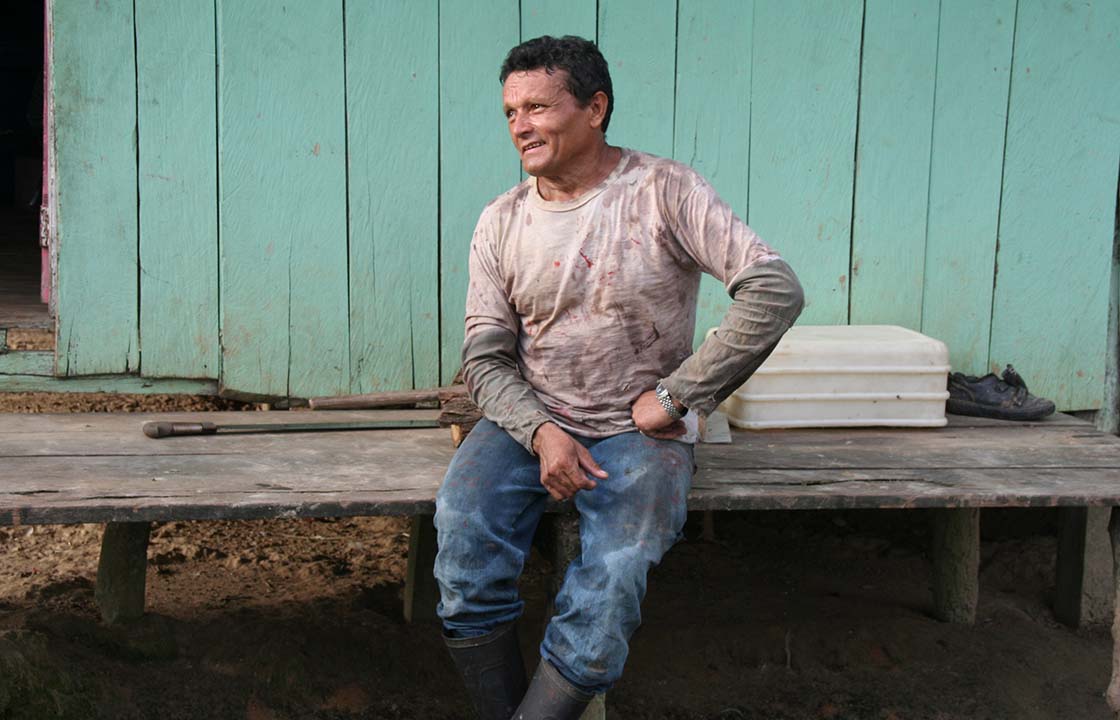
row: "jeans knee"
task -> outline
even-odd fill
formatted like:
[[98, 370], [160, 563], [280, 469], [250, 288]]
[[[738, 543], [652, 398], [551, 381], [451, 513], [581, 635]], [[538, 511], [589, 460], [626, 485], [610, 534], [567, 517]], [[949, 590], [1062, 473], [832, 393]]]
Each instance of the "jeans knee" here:
[[447, 618], [466, 613], [476, 613], [490, 605], [505, 605], [517, 601], [517, 583], [524, 561], [524, 553], [487, 522], [486, 514], [480, 509], [462, 511], [444, 505], [437, 506], [436, 523], [438, 534], [438, 548], [434, 568], [434, 575], [440, 588], [442, 600], [441, 617]]

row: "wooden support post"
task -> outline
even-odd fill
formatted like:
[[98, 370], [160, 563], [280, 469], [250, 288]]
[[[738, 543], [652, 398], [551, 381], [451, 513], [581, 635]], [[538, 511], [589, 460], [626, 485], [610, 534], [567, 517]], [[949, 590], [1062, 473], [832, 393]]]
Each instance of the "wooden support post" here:
[[103, 534], [95, 591], [95, 600], [100, 610], [103, 621], [110, 624], [139, 619], [144, 613], [147, 558], [147, 550], [150, 532], [150, 522], [112, 522], [106, 524]]
[[1116, 595], [1114, 605], [1114, 617], [1112, 627], [1113, 650], [1112, 657], [1112, 672], [1110, 682], [1106, 692], [1106, 700], [1111, 710], [1120, 716], [1120, 507], [1113, 507], [1111, 513], [1111, 518], [1108, 526], [1113, 560], [1113, 574], [1116, 582], [1115, 587]]
[[701, 539], [705, 542], [713, 543], [716, 542], [716, 535], [714, 521], [714, 512], [711, 510], [704, 510], [702, 517], [702, 526]]
[[1114, 590], [1112, 564], [1108, 542], [1108, 527], [1111, 508], [1072, 507], [1059, 509], [1059, 524], [1054, 611], [1058, 620], [1072, 627], [1106, 624], [1111, 617]]
[[[566, 513], [552, 516], [550, 547], [552, 556], [553, 574], [549, 591], [549, 600], [545, 618], [550, 619], [555, 613], [555, 599], [562, 585], [569, 564], [579, 556], [581, 551], [579, 528], [579, 515]], [[605, 720], [605, 693], [595, 697], [581, 716], [581, 720]]]
[[933, 579], [934, 615], [942, 621], [964, 624], [974, 624], [976, 617], [978, 595], [979, 551], [979, 508], [953, 508], [949, 509], [939, 509], [934, 512], [933, 543]]
[[415, 515], [412, 520], [404, 596], [404, 617], [406, 622], [437, 622], [436, 608], [440, 598], [438, 587], [433, 574], [434, 563], [437, 551], [437, 535], [432, 515]]

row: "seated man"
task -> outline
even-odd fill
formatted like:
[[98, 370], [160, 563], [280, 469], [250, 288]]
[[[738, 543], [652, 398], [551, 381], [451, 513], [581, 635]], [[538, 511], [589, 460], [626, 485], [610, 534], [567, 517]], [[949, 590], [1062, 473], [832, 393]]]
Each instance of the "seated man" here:
[[[439, 608], [449, 648], [482, 718], [577, 718], [595, 694], [604, 692], [621, 676], [630, 637], [639, 624], [647, 572], [680, 537], [692, 475], [697, 415], [710, 413], [760, 365], [798, 316], [803, 303], [801, 287], [788, 265], [730, 210], [701, 176], [683, 164], [607, 144], [605, 135], [614, 105], [607, 63], [593, 43], [579, 38], [545, 36], [512, 48], [501, 69], [504, 110], [512, 140], [529, 178], [490, 203], [482, 212], [471, 244], [463, 363], [466, 385], [485, 415], [454, 456], [437, 499], [438, 554], [434, 570], [443, 595]], [[581, 556], [570, 563], [541, 647], [542, 659], [528, 690], [514, 626], [523, 609], [516, 583], [548, 499], [573, 500], [580, 517]], [[701, 271], [719, 278], [734, 300], [718, 331], [691, 353]]]

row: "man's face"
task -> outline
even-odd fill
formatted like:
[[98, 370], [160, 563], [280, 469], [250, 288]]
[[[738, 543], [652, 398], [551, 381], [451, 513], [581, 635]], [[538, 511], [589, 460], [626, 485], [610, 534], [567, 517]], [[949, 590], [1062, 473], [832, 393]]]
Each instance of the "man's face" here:
[[555, 177], [564, 175], [582, 157], [602, 142], [603, 136], [599, 129], [606, 100], [605, 95], [599, 94], [584, 108], [566, 88], [567, 72], [560, 69], [550, 74], [543, 69], [511, 73], [503, 85], [503, 104], [511, 138], [519, 153], [524, 171], [533, 176]]

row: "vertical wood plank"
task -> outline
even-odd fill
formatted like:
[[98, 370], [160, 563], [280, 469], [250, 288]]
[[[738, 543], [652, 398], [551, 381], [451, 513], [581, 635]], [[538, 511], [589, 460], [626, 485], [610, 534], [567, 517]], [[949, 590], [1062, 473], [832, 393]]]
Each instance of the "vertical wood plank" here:
[[1105, 693], [1106, 702], [1111, 710], [1115, 713], [1120, 712], [1120, 507], [1112, 507], [1108, 529], [1113, 562], [1114, 593], [1114, 613], [1111, 628], [1111, 634], [1113, 643], [1110, 681]]
[[979, 524], [980, 508], [939, 508], [933, 512], [933, 545], [932, 549], [934, 616], [945, 622], [971, 625], [975, 623], [979, 592], [979, 554], [980, 543]]
[[439, 99], [438, 94], [438, 6], [437, 1], [376, 3], [350, 0], [346, 4], [346, 60], [349, 197], [350, 355], [350, 392], [359, 393], [438, 385], [438, 172]]
[[986, 373], [1007, 104], [1016, 1], [1011, 0], [977, 3], [967, 0], [941, 0], [935, 97], [933, 116], [921, 331], [948, 344], [952, 369], [971, 374]]
[[470, 241], [481, 210], [491, 200], [520, 181], [520, 166], [501, 113], [501, 87], [498, 80], [500, 65], [509, 49], [518, 43], [520, 24], [517, 0], [499, 0], [477, 4], [462, 0], [441, 0], [440, 7], [440, 250], [441, 382], [449, 383], [459, 368], [464, 328], [464, 311], [468, 276], [467, 264]]
[[219, 6], [220, 96], [219, 110], [222, 364], [222, 384], [229, 389], [272, 395], [306, 396], [345, 393], [349, 387], [345, 165], [345, 122], [342, 2], [276, 4], [262, 0], [222, 0]]
[[[742, 218], [746, 218], [749, 183], [750, 127], [750, 107], [754, 1], [750, 0], [724, 0], [717, 2], [698, 0], [680, 0], [679, 15], [674, 132], [674, 159], [689, 164], [707, 178], [724, 199]], [[730, 302], [726, 288], [714, 278], [705, 275], [701, 282], [694, 342], [699, 345], [708, 329], [719, 324]]]
[[599, 0], [598, 44], [609, 65], [616, 105], [608, 130], [608, 141], [613, 145], [625, 146], [664, 157], [673, 157], [673, 121], [676, 30], [676, 0]]
[[438, 623], [437, 608], [440, 601], [440, 590], [433, 574], [433, 570], [438, 548], [438, 536], [434, 524], [432, 515], [417, 515], [412, 517], [403, 601], [403, 615], [406, 623], [422, 622]]
[[52, 63], [51, 86], [57, 171], [58, 317], [56, 349], [59, 375], [133, 373], [139, 368], [137, 247], [136, 85], [132, 2], [52, 2]]
[[1023, 1], [1018, 8], [1010, 95], [989, 364], [992, 369], [1013, 362], [1035, 393], [1054, 399], [1059, 409], [1099, 408], [1102, 399], [1117, 172], [1120, 162], [1120, 71], [1120, 2], [1072, 3]]
[[1115, 602], [1113, 570], [1108, 539], [1108, 526], [1112, 509], [1107, 507], [1063, 507], [1058, 510], [1058, 540], [1053, 608], [1055, 616], [1060, 622], [1075, 628], [1106, 624], [1113, 615]]
[[575, 35], [592, 41], [596, 41], [597, 21], [596, 11], [597, 5], [596, 0], [521, 0], [520, 35], [522, 41], [546, 35], [558, 37], [565, 35]]
[[799, 276], [806, 291], [806, 307], [800, 321], [806, 324], [844, 324], [848, 318], [848, 285], [860, 40], [863, 5], [859, 0], [797, 1], [755, 4], [752, 83], [749, 222], [758, 233], [781, 250]]
[[141, 374], [150, 377], [217, 378], [219, 369], [216, 126], [215, 23], [214, 5], [189, 2], [154, 3], [141, 2], [136, 5], [136, 31], [139, 157], [140, 239], [140, 335], [143, 351]]
[[850, 289], [850, 323], [855, 324], [893, 324], [919, 330], [921, 319], [931, 135], [937, 53], [938, 4], [922, 0], [867, 0], [863, 34]]
[[104, 528], [95, 588], [95, 600], [105, 623], [112, 624], [139, 619], [144, 613], [146, 589], [147, 551], [149, 543], [151, 524], [147, 522], [110, 522]]

